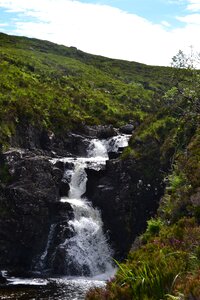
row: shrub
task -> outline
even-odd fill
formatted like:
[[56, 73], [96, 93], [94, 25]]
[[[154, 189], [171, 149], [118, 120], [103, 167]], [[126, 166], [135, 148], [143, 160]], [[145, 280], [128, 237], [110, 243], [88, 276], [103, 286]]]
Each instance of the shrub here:
[[151, 238], [159, 234], [160, 230], [164, 224], [162, 220], [160, 218], [154, 219], [153, 218], [147, 221], [147, 228], [145, 232], [141, 237], [142, 241], [147, 241]]

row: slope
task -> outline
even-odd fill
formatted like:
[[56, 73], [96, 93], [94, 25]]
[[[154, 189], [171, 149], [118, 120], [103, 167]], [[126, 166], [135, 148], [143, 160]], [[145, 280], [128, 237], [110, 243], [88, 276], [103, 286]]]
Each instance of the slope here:
[[59, 46], [50, 42], [0, 34], [0, 137], [1, 143], [6, 144], [18, 125], [25, 123], [30, 123], [37, 127], [57, 131], [61, 131], [69, 129], [75, 129], [85, 124], [111, 124], [119, 126], [127, 122], [140, 122], [147, 114], [155, 109], [157, 99], [170, 85], [171, 68], [152, 67], [136, 63], [110, 59], [85, 53], [72, 47]]

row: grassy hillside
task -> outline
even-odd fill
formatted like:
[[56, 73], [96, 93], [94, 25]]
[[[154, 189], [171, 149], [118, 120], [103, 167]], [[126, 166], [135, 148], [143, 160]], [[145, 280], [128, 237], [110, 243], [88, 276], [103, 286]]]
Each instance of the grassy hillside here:
[[200, 80], [199, 71], [191, 69], [174, 69], [174, 86], [163, 95], [156, 111], [148, 116], [135, 131], [132, 137], [130, 145], [123, 154], [123, 159], [134, 159], [135, 163], [140, 165], [145, 176], [151, 178], [156, 178], [159, 168], [162, 170], [166, 188], [156, 216], [147, 222], [147, 230], [135, 242], [126, 262], [118, 265], [119, 269], [114, 280], [109, 282], [106, 289], [97, 289], [89, 293], [87, 297], [88, 300], [133, 300], [155, 300], [168, 299], [179, 300], [200, 299]]
[[142, 121], [146, 115], [154, 111], [157, 106], [157, 102], [160, 96], [170, 85], [171, 68], [151, 67], [137, 63], [111, 59], [87, 54], [72, 47], [68, 48], [44, 41], [22, 37], [17, 37], [0, 34], [0, 142], [6, 144], [18, 124], [30, 123], [37, 127], [41, 127], [55, 131], [80, 128], [81, 124], [111, 124], [118, 126], [130, 121]]

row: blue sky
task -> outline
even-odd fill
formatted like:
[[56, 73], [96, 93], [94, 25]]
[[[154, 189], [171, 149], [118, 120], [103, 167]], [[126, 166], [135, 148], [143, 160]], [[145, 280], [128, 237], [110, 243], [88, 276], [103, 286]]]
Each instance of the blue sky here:
[[0, 0], [0, 31], [10, 34], [29, 36], [47, 40], [68, 46], [74, 46], [84, 51], [95, 54], [116, 58], [140, 62], [153, 65], [170, 65], [171, 59], [180, 49], [187, 52], [192, 44], [196, 51], [200, 51], [198, 40], [200, 29], [200, 0], [108, 0], [100, 0], [96, 1], [92, 0]]
[[187, 1], [178, 1], [156, 0], [123, 0], [125, 1], [119, 0], [111, 0], [105, 1], [101, 0], [97, 1], [89, 0], [83, 0], [80, 2], [87, 3], [95, 3], [104, 4], [119, 8], [122, 10], [139, 15], [153, 22], [160, 22], [165, 21], [169, 23], [174, 26], [181, 26], [180, 22], [176, 18], [177, 15], [184, 15], [186, 7]]

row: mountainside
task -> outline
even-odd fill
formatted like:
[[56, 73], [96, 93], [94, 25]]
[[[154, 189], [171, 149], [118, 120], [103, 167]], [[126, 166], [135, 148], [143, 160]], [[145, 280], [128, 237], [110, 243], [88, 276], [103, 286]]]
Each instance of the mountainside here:
[[131, 121], [140, 122], [150, 112], [155, 110], [159, 96], [170, 86], [170, 77], [171, 69], [162, 67], [151, 67], [137, 63], [110, 59], [98, 56], [87, 54], [72, 47], [68, 48], [44, 41], [22, 37], [17, 37], [0, 34], [0, 139], [3, 144], [9, 143], [9, 137], [14, 134], [17, 127], [26, 123], [31, 124], [37, 127], [58, 132], [66, 130], [79, 128], [85, 124], [93, 125], [98, 124], [111, 124], [116, 127]]
[[[86, 195], [93, 205], [101, 209], [105, 228], [110, 232], [110, 237], [117, 253], [116, 258], [122, 259], [130, 251], [125, 263], [117, 263], [119, 268], [115, 279], [109, 283], [105, 289], [96, 289], [88, 293], [87, 299], [121, 300], [200, 299], [200, 293], [200, 155], [200, 72], [187, 65], [182, 68], [182, 60], [185, 56], [181, 51], [174, 59], [175, 64], [173, 68], [155, 67], [87, 54], [72, 47], [68, 48], [44, 41], [0, 34], [0, 142], [2, 146], [0, 160], [0, 233], [1, 247], [0, 267], [16, 267], [18, 272], [21, 265], [24, 270], [29, 270], [34, 256], [43, 249], [50, 224], [65, 215], [70, 218], [72, 213], [69, 207], [59, 203], [61, 190], [68, 190], [68, 186], [62, 186], [63, 164], [52, 166], [49, 161], [49, 157], [84, 156], [86, 147], [84, 137], [107, 138], [118, 133], [127, 123], [132, 134], [128, 147], [109, 160], [104, 171], [87, 170], [88, 182]], [[13, 146], [25, 149], [7, 151]], [[13, 243], [17, 244], [17, 251], [13, 251]], [[14, 241], [9, 235], [9, 231], [14, 235]], [[32, 240], [36, 241], [32, 250]], [[69, 163], [65, 168], [71, 168]]]

